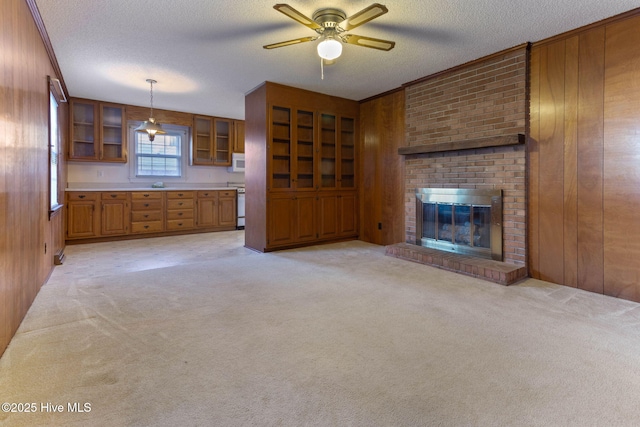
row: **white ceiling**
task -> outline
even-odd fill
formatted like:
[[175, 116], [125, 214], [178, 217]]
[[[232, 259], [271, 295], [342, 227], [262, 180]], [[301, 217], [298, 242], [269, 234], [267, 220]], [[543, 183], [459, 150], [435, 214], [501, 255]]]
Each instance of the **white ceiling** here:
[[[36, 0], [68, 89], [71, 96], [144, 106], [149, 106], [149, 86], [145, 79], [152, 78], [159, 82], [154, 87], [154, 107], [231, 118], [244, 119], [244, 95], [266, 80], [337, 96], [359, 100], [399, 87], [405, 83], [528, 41], [537, 41], [639, 7], [640, 0], [390, 0], [379, 2], [389, 7], [387, 13], [349, 33], [396, 41], [395, 49], [387, 52], [345, 44], [342, 57], [333, 65], [325, 67], [325, 78], [321, 81], [319, 57], [312, 42], [270, 50], [262, 49], [263, 45], [316, 34], [274, 9], [275, 0]], [[319, 8], [338, 7], [349, 16], [375, 2], [371, 0], [287, 0], [291, 6], [309, 17]]]

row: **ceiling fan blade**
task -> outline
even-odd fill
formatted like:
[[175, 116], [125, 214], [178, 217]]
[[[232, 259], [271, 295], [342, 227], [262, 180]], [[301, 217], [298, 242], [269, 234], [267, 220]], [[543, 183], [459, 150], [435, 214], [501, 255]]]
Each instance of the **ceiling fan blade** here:
[[290, 6], [286, 4], [277, 4], [273, 7], [275, 9], [296, 21], [305, 26], [313, 30], [323, 28], [311, 19], [306, 16]]
[[387, 51], [391, 50], [395, 46], [395, 42], [387, 40], [379, 39], [368, 37], [348, 34], [341, 37], [344, 42], [355, 45], [365, 47], [377, 49]]
[[347, 18], [347, 19], [338, 25], [346, 31], [350, 30], [366, 23], [388, 12], [387, 7], [378, 3], [375, 3], [370, 6]]
[[272, 49], [302, 43], [316, 40], [319, 37], [314, 37], [310, 36], [308, 37], [304, 37], [295, 39], [267, 45], [263, 46], [264, 49]]

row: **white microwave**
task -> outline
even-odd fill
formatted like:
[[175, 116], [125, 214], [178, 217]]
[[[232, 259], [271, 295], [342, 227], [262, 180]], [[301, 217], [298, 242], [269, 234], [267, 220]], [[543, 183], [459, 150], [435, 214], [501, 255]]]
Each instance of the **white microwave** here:
[[232, 153], [232, 163], [230, 167], [228, 168], [229, 172], [240, 172], [244, 173], [245, 171], [245, 154], [243, 153]]

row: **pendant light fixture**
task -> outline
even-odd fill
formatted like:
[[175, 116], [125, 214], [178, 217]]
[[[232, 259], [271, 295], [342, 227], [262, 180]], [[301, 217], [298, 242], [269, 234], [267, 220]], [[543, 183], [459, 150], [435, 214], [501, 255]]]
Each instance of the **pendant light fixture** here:
[[150, 117], [148, 121], [144, 121], [140, 126], [135, 129], [136, 132], [146, 132], [148, 135], [150, 141], [154, 142], [155, 135], [160, 134], [164, 134], [166, 133], [162, 128], [160, 124], [153, 118], [153, 84], [158, 82], [156, 80], [150, 79], [146, 79], [147, 82], [150, 83]]

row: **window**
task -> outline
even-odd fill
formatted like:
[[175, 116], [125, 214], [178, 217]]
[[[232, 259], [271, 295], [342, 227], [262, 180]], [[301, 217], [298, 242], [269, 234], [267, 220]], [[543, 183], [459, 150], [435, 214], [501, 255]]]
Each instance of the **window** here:
[[185, 178], [186, 164], [185, 145], [188, 140], [189, 128], [182, 126], [163, 125], [166, 134], [155, 136], [154, 141], [150, 141], [146, 133], [133, 131], [140, 123], [130, 123], [129, 128], [129, 140], [133, 142], [134, 154], [132, 164], [131, 178], [161, 178], [178, 179]]
[[54, 211], [59, 207], [58, 192], [58, 175], [59, 153], [59, 139], [60, 139], [58, 123], [58, 103], [54, 94], [55, 93], [50, 92], [50, 107], [49, 128], [50, 130], [49, 143], [49, 207], [50, 211]]

